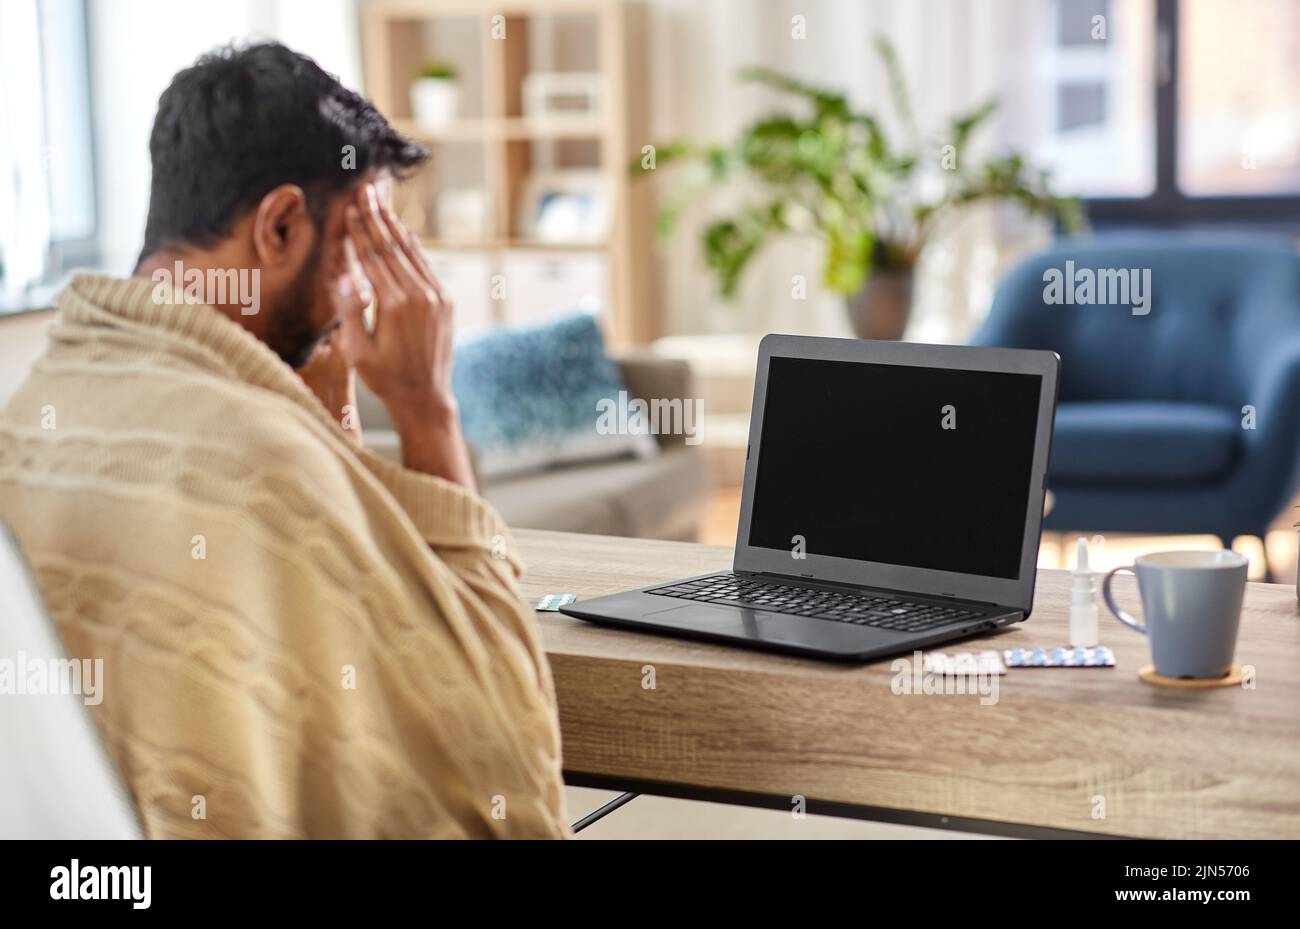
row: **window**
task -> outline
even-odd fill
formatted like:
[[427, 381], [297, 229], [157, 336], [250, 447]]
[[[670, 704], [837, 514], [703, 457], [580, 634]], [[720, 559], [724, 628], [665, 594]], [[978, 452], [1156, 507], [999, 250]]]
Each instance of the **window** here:
[[95, 200], [85, 0], [7, 0], [0, 4], [0, 144], [0, 274], [0, 311], [42, 303], [44, 286], [55, 282], [68, 267], [93, 261], [96, 238]]
[[1256, 0], [1236, 5], [1215, 0], [1183, 0], [1178, 10], [1177, 179], [1179, 188], [1190, 196], [1243, 196], [1300, 195], [1300, 0]]
[[1034, 160], [1051, 167], [1058, 190], [1085, 197], [1094, 223], [1188, 224], [1210, 221], [1300, 224], [1300, 0], [1039, 0], [1038, 6], [1022, 8], [1034, 39], [1030, 47], [1031, 77], [1021, 82], [1010, 102], [1035, 115], [1006, 127], [1027, 143]]
[[1050, 167], [1057, 188], [1084, 197], [1143, 197], [1155, 190], [1155, 109], [1153, 96], [1155, 15], [1154, 0], [1041, 0], [1031, 5], [1013, 3], [1007, 8], [1023, 15], [1024, 55], [1011, 54], [1001, 129], [1011, 143], [1028, 149], [1032, 162]]

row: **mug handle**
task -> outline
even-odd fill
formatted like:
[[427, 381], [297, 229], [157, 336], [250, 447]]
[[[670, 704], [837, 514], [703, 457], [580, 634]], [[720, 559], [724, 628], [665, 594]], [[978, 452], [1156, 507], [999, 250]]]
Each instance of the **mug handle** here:
[[1117, 605], [1111, 591], [1111, 583], [1113, 578], [1117, 573], [1125, 571], [1135, 574], [1134, 566], [1126, 565], [1114, 569], [1107, 573], [1102, 586], [1103, 596], [1107, 606], [1116, 617], [1123, 623], [1141, 634], [1146, 635], [1147, 631], [1146, 626]]

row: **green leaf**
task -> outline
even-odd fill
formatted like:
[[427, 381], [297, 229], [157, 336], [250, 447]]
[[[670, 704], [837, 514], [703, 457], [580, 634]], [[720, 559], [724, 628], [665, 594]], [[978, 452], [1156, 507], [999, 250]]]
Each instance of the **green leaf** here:
[[965, 146], [973, 132], [995, 112], [998, 106], [998, 100], [991, 98], [970, 111], [952, 118], [949, 123], [949, 143], [955, 146], [958, 151], [960, 157], [965, 155]]
[[870, 271], [874, 239], [869, 233], [848, 231], [832, 227], [827, 234], [827, 251], [824, 272], [824, 283], [831, 290], [843, 295], [852, 295], [863, 287]]
[[803, 98], [812, 103], [817, 114], [846, 114], [849, 110], [847, 99], [843, 94], [810, 85], [775, 70], [761, 66], [751, 66], [739, 70], [737, 75], [740, 82], [758, 84]]
[[892, 101], [896, 111], [910, 135], [914, 145], [919, 145], [920, 136], [915, 117], [905, 76], [893, 44], [882, 34], [876, 34], [874, 45], [887, 74]]
[[[694, 168], [675, 177], [673, 186], [655, 222], [662, 238], [674, 235], [680, 216], [712, 192], [741, 180], [753, 202], [713, 218], [700, 233], [703, 261], [715, 276], [723, 296], [734, 296], [745, 270], [774, 236], [807, 229], [806, 217], [826, 244], [825, 285], [835, 293], [852, 294], [862, 287], [874, 267], [911, 267], [935, 224], [945, 214], [981, 200], [1013, 201], [1029, 212], [1052, 217], [1070, 232], [1087, 226], [1079, 201], [1053, 196], [1047, 173], [1031, 169], [1022, 155], [1012, 152], [973, 165], [962, 155], [959, 171], [947, 172], [941, 197], [919, 201], [912, 179], [925, 162], [903, 68], [892, 45], [881, 35], [873, 41], [888, 77], [893, 104], [911, 138], [895, 146], [875, 113], [854, 111], [846, 95], [765, 67], [744, 68], [737, 75], [743, 81], [769, 88], [793, 98], [790, 110], [769, 113], [747, 125], [731, 142], [705, 145], [688, 140], [676, 140], [656, 149], [656, 167], [690, 165]], [[962, 149], [996, 109], [991, 99], [946, 121], [947, 141]], [[649, 174], [637, 160], [633, 174]]]

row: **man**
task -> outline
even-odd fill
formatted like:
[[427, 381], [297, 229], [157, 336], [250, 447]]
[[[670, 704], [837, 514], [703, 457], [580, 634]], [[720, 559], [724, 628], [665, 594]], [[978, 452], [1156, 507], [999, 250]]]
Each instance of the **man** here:
[[[0, 416], [0, 514], [24, 545], [71, 657], [103, 658], [102, 702], [94, 713], [151, 837], [566, 836], [555, 700], [548, 666], [514, 581], [518, 569], [505, 527], [477, 493], [451, 387], [451, 306], [413, 239], [386, 203], [386, 184], [428, 155], [309, 59], [273, 43], [213, 52], [177, 75], [161, 97], [151, 137], [152, 185], [144, 247], [133, 279], [80, 275], [63, 291], [48, 350]], [[401, 437], [403, 466], [388, 462], [359, 445], [350, 380], [355, 370], [384, 403]]]

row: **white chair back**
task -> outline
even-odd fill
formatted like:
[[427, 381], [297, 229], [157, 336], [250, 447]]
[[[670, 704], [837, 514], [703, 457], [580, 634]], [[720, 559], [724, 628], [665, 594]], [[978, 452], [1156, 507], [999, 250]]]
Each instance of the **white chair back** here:
[[0, 522], [0, 839], [139, 839], [142, 834], [136, 811], [86, 704], [103, 698], [102, 661], [96, 663], [93, 656], [67, 656], [61, 639], [47, 613], [40, 591], [15, 536]]

